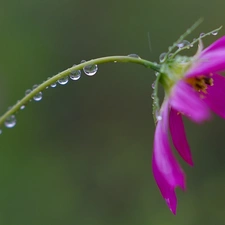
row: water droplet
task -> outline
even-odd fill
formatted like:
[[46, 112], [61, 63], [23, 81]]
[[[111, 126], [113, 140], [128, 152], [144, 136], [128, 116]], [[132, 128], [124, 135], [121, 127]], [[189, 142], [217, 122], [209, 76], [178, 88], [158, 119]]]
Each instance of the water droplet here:
[[42, 98], [42, 92], [40, 92], [34, 96], [33, 99], [36, 101], [40, 101]]
[[159, 59], [161, 63], [164, 62], [165, 58], [165, 57], [167, 53], [163, 52], [165, 53], [160, 54]]
[[2, 134], [2, 130], [0, 128], [0, 134]]
[[28, 89], [25, 91], [25, 96], [29, 94], [32, 90]]
[[19, 108], [22, 110], [25, 109], [25, 105], [23, 105]]
[[206, 34], [204, 33], [202, 33], [201, 32], [200, 37], [202, 37]]
[[70, 74], [70, 77], [71, 79], [76, 81], [76, 80], [80, 79], [81, 75], [81, 71], [79, 70], [75, 72], [77, 72], [77, 74]]
[[156, 110], [156, 117], [157, 121], [158, 121], [162, 120], [162, 116], [160, 114], [158, 110]]
[[162, 120], [162, 115], [161, 117], [160, 115], [156, 117], [158, 121]]
[[15, 126], [16, 124], [16, 119], [15, 115], [12, 115], [10, 116], [6, 119], [4, 123], [7, 128], [11, 128]]
[[50, 87], [46, 86], [46, 90], [47, 89]]
[[214, 31], [210, 33], [215, 36], [216, 35], [218, 34], [218, 31]]
[[34, 90], [35, 89], [40, 85], [34, 84], [36, 85], [33, 85], [32, 89]]
[[63, 85], [67, 84], [69, 80], [67, 75], [66, 77], [64, 77], [58, 80], [58, 83], [62, 85]]
[[[21, 108], [19, 109], [23, 110], [25, 107], [25, 105], [23, 105], [19, 107]], [[17, 104], [20, 103], [20, 99], [19, 101], [18, 99]]]
[[117, 63], [117, 61], [114, 61], [114, 63]]
[[155, 80], [152, 84], [152, 89], [155, 89]]
[[154, 99], [155, 98], [155, 94], [154, 91], [151, 95], [151, 98]]
[[156, 78], [159, 74], [159, 72], [155, 72], [155, 73]]
[[57, 85], [57, 83], [52, 83], [50, 86], [53, 88], [55, 88]]
[[81, 60], [81, 63], [85, 63], [87, 61], [85, 60]]
[[89, 76], [91, 76], [95, 75], [98, 69], [98, 66], [96, 65], [87, 65], [89, 66], [85, 66], [83, 69], [84, 73]]
[[[75, 81], [79, 79], [81, 76], [81, 70], [75, 70], [77, 71], [72, 71], [70, 75], [70, 79], [75, 80]], [[77, 65], [72, 65], [75, 66]]]
[[178, 48], [182, 48], [190, 45], [190, 42], [186, 40], [184, 40], [179, 43], [177, 45]]
[[172, 208], [171, 203], [169, 198], [165, 198], [165, 200], [167, 204], [168, 205], [171, 212], [175, 213]]
[[130, 54], [127, 56], [135, 58], [141, 58], [136, 54]]

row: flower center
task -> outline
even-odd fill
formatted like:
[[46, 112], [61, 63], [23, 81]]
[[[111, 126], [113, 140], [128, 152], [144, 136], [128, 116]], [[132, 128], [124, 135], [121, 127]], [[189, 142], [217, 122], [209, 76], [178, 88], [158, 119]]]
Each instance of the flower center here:
[[207, 92], [208, 86], [213, 86], [213, 78], [209, 76], [213, 76], [212, 75], [208, 76], [202, 75], [201, 76], [189, 78], [186, 79], [186, 82], [192, 86], [195, 91], [204, 93], [205, 95]]

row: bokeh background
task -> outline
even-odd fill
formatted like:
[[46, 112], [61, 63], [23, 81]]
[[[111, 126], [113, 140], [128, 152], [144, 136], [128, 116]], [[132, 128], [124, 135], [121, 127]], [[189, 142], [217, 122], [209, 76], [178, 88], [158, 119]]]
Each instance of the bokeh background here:
[[[17, 125], [11, 129], [4, 129], [0, 137], [0, 225], [122, 225], [225, 225], [225, 144], [224, 139], [225, 121], [215, 116], [212, 121], [200, 126], [186, 120], [187, 134], [192, 149], [195, 165], [193, 169], [181, 162], [187, 176], [187, 191], [184, 193], [177, 188], [178, 202], [177, 216], [173, 216], [163, 200], [152, 176], [151, 161], [154, 127], [151, 111], [151, 85], [155, 77], [153, 72], [138, 65], [117, 63], [101, 65], [97, 74], [91, 78], [83, 75], [79, 81], [70, 81], [67, 85], [50, 88], [43, 93], [43, 100], [39, 102], [32, 102], [21, 112], [17, 114]], [[194, 0], [184, 1], [144, 0], [134, 1], [116, 0], [112, 1], [94, 0], [44, 0], [21, 0], [7, 1], [1, 0], [0, 5], [0, 110], [3, 114], [8, 107], [24, 96], [25, 90], [44, 81], [49, 77], [81, 61], [103, 56], [135, 53], [152, 61], [158, 61], [158, 56], [201, 16], [206, 20], [194, 33], [189, 36], [189, 41], [203, 32], [207, 32], [225, 24], [224, 10], [225, 0]], [[224, 34], [224, 29], [216, 36], [207, 37], [204, 41], [206, 46]], [[150, 51], [147, 35], [150, 32], [151, 47]], [[191, 50], [189, 54], [193, 54], [195, 50]]]

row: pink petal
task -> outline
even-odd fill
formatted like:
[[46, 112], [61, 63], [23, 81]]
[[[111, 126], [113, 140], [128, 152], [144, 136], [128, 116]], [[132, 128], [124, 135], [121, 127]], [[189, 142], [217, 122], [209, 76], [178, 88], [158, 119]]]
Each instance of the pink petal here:
[[225, 70], [225, 48], [223, 49], [222, 49], [215, 51], [208, 52], [204, 54], [201, 54], [197, 60], [192, 66], [186, 74], [185, 76], [187, 77], [191, 77], [196, 76], [208, 74], [216, 72]]
[[202, 53], [202, 54], [206, 54], [205, 53], [217, 50], [220, 50], [225, 48], [225, 36], [222, 37], [206, 48]]
[[215, 74], [214, 73], [212, 77], [211, 77], [213, 80], [213, 86], [209, 86], [207, 90], [207, 93], [204, 99], [203, 99], [207, 104], [210, 108], [212, 110], [217, 114], [223, 118], [225, 119], [225, 77]]
[[225, 70], [225, 36], [219, 39], [204, 50], [202, 51], [198, 57], [198, 58], [195, 62], [194, 61], [192, 66], [187, 73], [186, 76], [189, 77], [201, 75], [208, 74]]
[[171, 94], [170, 101], [172, 108], [188, 117], [194, 121], [198, 123], [208, 119], [210, 115], [209, 109], [205, 102], [201, 99], [198, 93], [188, 84], [181, 80], [175, 86]]
[[187, 141], [184, 127], [181, 114], [172, 108], [171, 108], [169, 120], [170, 129], [171, 135], [173, 142], [174, 145], [180, 155], [189, 165], [193, 165], [193, 163], [190, 149], [189, 145]]
[[176, 200], [175, 187], [179, 186], [183, 189], [185, 189], [185, 177], [183, 172], [173, 155], [169, 144], [168, 133], [168, 104], [167, 102], [163, 104], [162, 113], [162, 120], [158, 121], [155, 133], [154, 142], [153, 161], [152, 159], [153, 171], [154, 177], [159, 188], [161, 193], [170, 209], [176, 215], [177, 198]]

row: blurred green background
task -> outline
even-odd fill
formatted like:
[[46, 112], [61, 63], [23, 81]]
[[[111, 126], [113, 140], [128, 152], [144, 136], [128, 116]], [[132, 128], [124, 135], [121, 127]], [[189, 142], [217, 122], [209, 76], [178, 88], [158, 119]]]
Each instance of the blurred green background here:
[[[225, 121], [215, 116], [213, 120], [200, 126], [186, 120], [187, 134], [192, 149], [195, 166], [191, 168], [181, 162], [187, 176], [187, 191], [184, 193], [177, 188], [178, 200], [177, 216], [173, 216], [164, 202], [152, 176], [151, 161], [154, 127], [151, 111], [151, 85], [154, 79], [154, 73], [138, 65], [117, 63], [101, 65], [97, 74], [92, 77], [82, 76], [79, 81], [71, 81], [65, 86], [59, 86], [44, 91], [42, 102], [31, 102], [17, 117], [17, 126], [12, 129], [4, 129], [0, 139], [0, 225], [7, 225], [140, 225], [218, 225], [225, 224], [225, 144], [224, 139]], [[44, 81], [49, 77], [81, 61], [103, 56], [135, 53], [152, 61], [158, 61], [158, 56], [201, 16], [205, 18], [204, 23], [191, 35], [189, 40], [203, 32], [207, 32], [225, 24], [224, 10], [225, 0], [206, 1], [202, 0], [179, 1], [152, 0], [127, 1], [119, 0], [110, 1], [52, 0], [0, 1], [0, 112], [4, 113], [8, 107], [24, 96], [25, 90]], [[224, 34], [224, 28], [217, 37], [211, 36], [204, 40], [205, 45], [209, 44]], [[152, 51], [149, 50], [147, 35], [150, 31]]]

